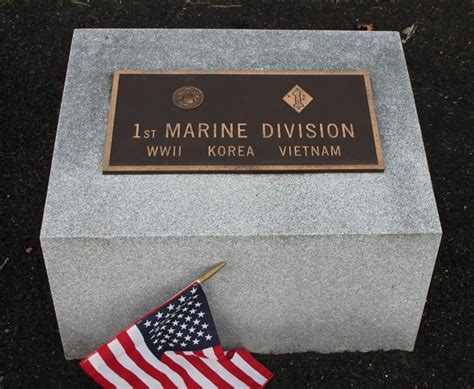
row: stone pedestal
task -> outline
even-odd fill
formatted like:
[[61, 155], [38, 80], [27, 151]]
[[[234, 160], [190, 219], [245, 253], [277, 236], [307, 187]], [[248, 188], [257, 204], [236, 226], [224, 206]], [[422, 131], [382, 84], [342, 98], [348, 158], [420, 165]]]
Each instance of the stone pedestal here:
[[[41, 236], [42, 246], [66, 358], [79, 358], [93, 350], [150, 309], [154, 308], [217, 262], [226, 261], [227, 267], [204, 286], [223, 342], [226, 347], [244, 346], [253, 352], [276, 353], [307, 351], [333, 352], [346, 350], [413, 349], [441, 236], [441, 232], [413, 96], [398, 32], [379, 32], [206, 30], [75, 30], [66, 79]], [[225, 70], [366, 70], [370, 72], [385, 163], [385, 173], [224, 174], [102, 175], [102, 158], [111, 90], [112, 72], [116, 69], [171, 70], [176, 69]]]

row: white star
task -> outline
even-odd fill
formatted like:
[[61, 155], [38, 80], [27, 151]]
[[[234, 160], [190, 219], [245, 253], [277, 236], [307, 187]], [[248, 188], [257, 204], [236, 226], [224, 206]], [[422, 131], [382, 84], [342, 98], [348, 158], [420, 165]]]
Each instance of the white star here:
[[154, 328], [155, 327], [159, 325], [158, 321], [157, 321], [153, 323]]
[[186, 337], [185, 335], [185, 340], [188, 341], [192, 338], [188, 335]]
[[190, 301], [186, 304], [188, 305], [192, 305], [193, 303], [194, 302]]
[[186, 307], [185, 307], [181, 310], [184, 312], [185, 312], [189, 309]]
[[185, 347], [187, 344], [188, 343], [182, 342], [180, 345], [183, 347]]
[[180, 302], [182, 303], [186, 300], [184, 296], [181, 296], [179, 299]]
[[180, 331], [175, 335], [178, 337], [182, 337], [183, 333]]
[[187, 328], [187, 325], [183, 323], [180, 327], [184, 330]]
[[190, 333], [194, 333], [195, 332], [195, 328], [193, 327], [192, 326], [189, 330]]
[[153, 345], [154, 344], [158, 343], [158, 340], [157, 339], [153, 341]]
[[197, 334], [200, 338], [204, 333], [202, 331], [198, 331], [200, 332], [197, 332]]
[[191, 298], [194, 299], [198, 298], [198, 295], [195, 295]]
[[212, 336], [211, 335], [206, 335], [205, 337], [207, 341], [208, 339], [208, 341], [212, 339]]
[[167, 334], [163, 336], [167, 339], [168, 339], [171, 337]]
[[205, 314], [204, 315], [204, 311], [203, 313], [202, 311], [198, 313], [198, 317], [202, 318]]
[[196, 307], [200, 307], [202, 304], [199, 302], [195, 304]]
[[175, 326], [179, 324], [180, 323], [176, 320], [175, 319], [172, 323], [174, 327]]
[[173, 343], [169, 343], [170, 348], [171, 347], [174, 347], [174, 344]]
[[190, 292], [192, 293], [190, 294], [192, 294], [196, 293], [197, 289], [197, 288], [194, 287]]
[[199, 339], [194, 339], [193, 342], [194, 345], [197, 345], [199, 343]]
[[176, 338], [172, 340], [173, 343], [177, 343], [178, 341], [178, 339]]
[[160, 350], [161, 350], [163, 346], [161, 345], [159, 345], [157, 349]]
[[164, 343], [167, 341], [165, 339], [161, 339], [160, 342], [160, 343]]
[[172, 304], [171, 304], [166, 308], [169, 310], [173, 310], [174, 309], [174, 305]]
[[188, 315], [185, 319], [186, 321], [190, 321], [191, 319], [190, 315], [189, 317]]
[[204, 329], [207, 329], [208, 327], [208, 323], [207, 325], [206, 323], [202, 325], [203, 330]]
[[148, 320], [144, 323], [145, 327], [147, 327], [148, 328], [151, 324], [152, 323]]
[[181, 318], [184, 316], [182, 313], [181, 313], [176, 317]]
[[197, 311], [195, 309], [191, 309], [190, 312], [192, 314], [193, 314]]
[[201, 322], [197, 319], [192, 322], [196, 325], [197, 325]]
[[168, 331], [170, 334], [174, 333], [174, 329], [173, 328], [169, 328], [171, 329], [168, 329]]
[[162, 318], [163, 314], [160, 312], [159, 312], [155, 315], [158, 319]]

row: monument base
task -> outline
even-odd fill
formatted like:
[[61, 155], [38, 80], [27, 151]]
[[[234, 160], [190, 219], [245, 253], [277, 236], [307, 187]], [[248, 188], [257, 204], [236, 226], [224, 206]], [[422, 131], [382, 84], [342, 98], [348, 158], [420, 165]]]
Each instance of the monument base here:
[[[228, 265], [204, 286], [223, 345], [227, 348], [242, 347], [261, 353], [394, 349], [409, 350], [413, 348], [441, 236], [441, 231], [414, 102], [399, 36], [389, 32], [260, 31], [237, 30], [75, 30], [65, 86], [41, 235], [42, 247], [66, 358], [81, 358], [222, 260]], [[362, 70], [370, 73], [385, 163], [385, 172], [360, 173], [102, 175], [102, 154], [106, 132], [113, 71], [119, 69], [164, 70], [182, 69], [211, 70]]]

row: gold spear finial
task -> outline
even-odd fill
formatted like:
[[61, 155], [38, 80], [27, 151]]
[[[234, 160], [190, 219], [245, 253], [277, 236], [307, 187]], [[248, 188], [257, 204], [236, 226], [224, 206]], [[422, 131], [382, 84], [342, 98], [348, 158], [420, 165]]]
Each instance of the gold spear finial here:
[[219, 271], [225, 266], [225, 262], [222, 262], [217, 265], [199, 277], [197, 281], [198, 282], [202, 284], [203, 283], [210, 278]]

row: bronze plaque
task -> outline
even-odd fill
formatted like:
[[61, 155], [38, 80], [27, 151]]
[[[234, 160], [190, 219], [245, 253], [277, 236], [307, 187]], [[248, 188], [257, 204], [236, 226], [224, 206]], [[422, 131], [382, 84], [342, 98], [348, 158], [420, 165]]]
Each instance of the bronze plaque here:
[[293, 172], [326, 171], [383, 171], [384, 167], [369, 75], [367, 71], [292, 71], [220, 71], [216, 72], [186, 71], [153, 72], [121, 70], [114, 73], [108, 128], [105, 145], [103, 169], [104, 173], [213, 172]]

